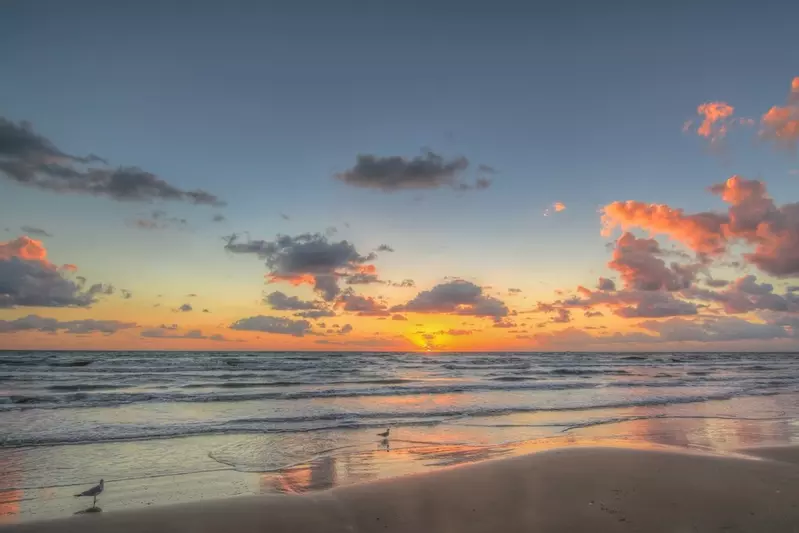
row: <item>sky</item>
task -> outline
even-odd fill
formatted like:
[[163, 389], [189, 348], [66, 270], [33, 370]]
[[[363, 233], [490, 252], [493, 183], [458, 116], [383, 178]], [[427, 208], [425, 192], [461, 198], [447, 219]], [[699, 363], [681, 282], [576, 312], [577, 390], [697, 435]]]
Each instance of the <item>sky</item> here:
[[598, 2], [544, 3], [448, 1], [337, 5], [329, 2], [192, 2], [137, 2], [9, 1], [0, 9], [0, 348], [122, 350], [717, 351], [799, 349], [799, 80], [795, 28], [799, 7], [786, 2]]

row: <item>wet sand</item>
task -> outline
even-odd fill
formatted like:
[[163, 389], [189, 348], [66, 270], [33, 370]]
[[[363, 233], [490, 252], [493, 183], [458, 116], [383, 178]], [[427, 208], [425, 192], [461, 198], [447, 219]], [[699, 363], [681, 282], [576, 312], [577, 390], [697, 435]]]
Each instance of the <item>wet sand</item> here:
[[799, 524], [799, 447], [764, 448], [726, 456], [674, 450], [667, 451], [620, 448], [585, 447], [559, 449], [350, 486], [301, 495], [266, 495], [88, 515], [12, 526], [7, 530], [34, 533], [63, 532], [227, 531], [234, 527], [237, 533], [282, 531], [311, 532], [335, 531], [384, 532], [448, 531], [456, 532], [519, 531], [582, 531], [601, 532], [622, 531], [669, 532], [682, 531], [793, 531]]

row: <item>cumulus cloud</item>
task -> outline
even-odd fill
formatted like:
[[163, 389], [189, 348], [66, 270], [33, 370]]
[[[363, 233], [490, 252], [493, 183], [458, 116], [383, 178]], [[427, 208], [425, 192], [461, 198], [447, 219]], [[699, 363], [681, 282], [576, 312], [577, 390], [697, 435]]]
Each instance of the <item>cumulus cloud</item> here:
[[468, 160], [463, 157], [446, 160], [441, 156], [429, 151], [422, 155], [411, 159], [398, 156], [383, 157], [372, 155], [359, 154], [353, 167], [344, 172], [336, 174], [336, 178], [345, 183], [356, 187], [369, 188], [387, 192], [418, 189], [433, 189], [448, 187], [458, 190], [485, 189], [490, 185], [490, 180], [481, 177], [474, 185], [458, 182], [459, 175], [469, 166]]
[[36, 227], [24, 225], [20, 228], [22, 232], [30, 236], [43, 237], [52, 237], [52, 234], [43, 229]]
[[125, 299], [131, 299], [133, 295], [131, 291], [125, 289], [121, 289], [122, 298]]
[[614, 309], [614, 313], [619, 316], [626, 318], [658, 318], [679, 316], [694, 315], [698, 314], [698, 308], [695, 303], [674, 298], [670, 293], [648, 292], [640, 295], [639, 299], [635, 304]]
[[0, 333], [13, 333], [25, 331], [34, 331], [55, 333], [60, 331], [70, 334], [89, 334], [94, 333], [113, 334], [122, 329], [135, 328], [138, 324], [113, 320], [103, 320], [87, 319], [67, 321], [63, 321], [31, 314], [27, 316], [13, 320], [0, 320]]
[[345, 335], [353, 331], [353, 328], [351, 324], [346, 324], [340, 329], [339, 333], [342, 335]]
[[297, 337], [302, 337], [311, 331], [311, 323], [306, 320], [293, 320], [288, 318], [260, 315], [239, 319], [230, 325], [230, 329], [244, 331], [254, 331], [266, 333], [289, 335]]
[[26, 122], [16, 123], [0, 116], [0, 175], [20, 185], [62, 193], [75, 193], [101, 196], [121, 201], [179, 200], [195, 204], [225, 205], [219, 198], [203, 190], [187, 191], [172, 185], [155, 175], [135, 167], [122, 167], [113, 170], [105, 167], [86, 167], [91, 164], [106, 163], [101, 157], [93, 155], [83, 157], [68, 154], [60, 150], [49, 140], [33, 131], [32, 125]]
[[497, 319], [507, 316], [509, 312], [508, 307], [499, 299], [486, 295], [481, 287], [465, 280], [455, 280], [437, 285], [429, 290], [418, 293], [416, 297], [404, 304], [393, 307], [392, 312], [401, 311], [423, 313], [443, 313], [490, 317]]
[[603, 207], [603, 222], [606, 233], [617, 227], [624, 229], [631, 227], [639, 227], [654, 233], [664, 234], [684, 244], [695, 251], [709, 257], [718, 256], [726, 252], [730, 244], [741, 242], [755, 247], [752, 252], [744, 254], [744, 259], [764, 272], [778, 277], [799, 276], [799, 202], [777, 206], [771, 198], [767, 196], [765, 184], [757, 180], [748, 180], [736, 174], [725, 182], [711, 187], [710, 191], [719, 196], [730, 205], [726, 213], [707, 212], [688, 215], [681, 210], [658, 204], [646, 204], [639, 202], [615, 202]]
[[604, 306], [610, 308], [615, 315], [625, 318], [659, 318], [675, 316], [697, 315], [699, 307], [694, 303], [676, 298], [674, 294], [666, 291], [622, 290], [612, 292], [604, 291], [592, 291], [585, 289], [579, 295], [550, 302], [538, 302], [537, 311], [549, 313], [556, 312], [560, 309], [579, 309], [588, 310], [596, 306]]
[[[699, 105], [697, 109], [697, 114], [702, 118], [695, 131], [697, 135], [706, 139], [710, 142], [711, 146], [718, 146], [726, 136], [731, 126], [737, 122], [733, 117], [734, 111], [734, 107], [725, 102], [718, 101], [716, 102], [709, 102]], [[694, 120], [685, 123], [683, 130], [690, 131], [694, 125]]]
[[360, 254], [353, 244], [345, 240], [336, 242], [319, 233], [313, 234], [306, 233], [294, 237], [281, 235], [274, 241], [252, 240], [241, 243], [236, 235], [228, 237], [225, 249], [232, 253], [253, 254], [265, 260], [267, 266], [270, 270], [268, 277], [271, 282], [287, 282], [296, 285], [305, 283], [313, 285], [314, 289], [327, 301], [333, 301], [340, 293], [339, 278], [346, 278], [360, 274], [377, 276], [376, 269], [371, 265], [365, 264], [378, 258], [374, 252], [364, 255]]
[[597, 289], [601, 291], [615, 291], [616, 287], [615, 282], [611, 279], [600, 277], [597, 285]]
[[274, 291], [264, 297], [264, 302], [276, 310], [291, 310], [295, 311], [310, 310], [315, 310], [320, 307], [315, 302], [302, 300], [295, 296], [288, 296], [284, 293], [280, 291]]
[[564, 308], [560, 308], [555, 311], [556, 315], [550, 320], [555, 323], [567, 323], [571, 322], [571, 311]]
[[355, 273], [344, 276], [345, 281], [349, 285], [359, 285], [377, 283], [384, 283], [379, 278], [375, 265], [360, 265]]
[[[675, 291], [689, 287], [695, 278], [698, 265], [683, 265], [676, 263], [667, 266], [665, 262], [661, 257], [663, 253], [657, 241], [653, 239], [641, 239], [626, 231], [617, 241], [609, 267], [618, 272], [626, 288], [647, 291], [662, 290]], [[606, 279], [605, 286], [609, 286]]]
[[23, 306], [56, 307], [87, 307], [95, 301], [95, 292], [83, 290], [83, 286], [78, 280], [74, 281], [64, 276], [70, 269], [62, 270], [48, 260], [46, 250], [42, 242], [23, 236], [13, 240], [0, 243], [0, 308]]
[[404, 315], [398, 314], [394, 314], [391, 318], [396, 321], [407, 321], [408, 319]]
[[390, 284], [394, 287], [407, 288], [411, 288], [415, 287], [415, 281], [411, 279], [404, 279], [401, 281]]
[[715, 291], [706, 289], [692, 288], [683, 292], [687, 297], [702, 301], [720, 303], [725, 313], [730, 314], [737, 314], [760, 310], [799, 312], [799, 298], [790, 291], [786, 291], [785, 295], [780, 295], [773, 292], [774, 286], [768, 283], [758, 283], [755, 275], [746, 275], [732, 282], [723, 291]]
[[793, 150], [795, 150], [799, 139], [799, 76], [792, 79], [791, 89], [786, 106], [774, 106], [761, 117], [761, 135], [764, 139], [775, 142], [779, 146]]
[[389, 316], [390, 314], [386, 305], [378, 301], [371, 297], [366, 297], [354, 294], [345, 294], [340, 297], [336, 304], [340, 308], [347, 312], [352, 312], [356, 313], [360, 316]]
[[390, 246], [385, 244], [381, 244], [376, 250], [378, 252], [394, 252], [395, 250]]
[[193, 308], [191, 304], [187, 303], [186, 303], [182, 305], [176, 310], [179, 312], [189, 312], [193, 311]]

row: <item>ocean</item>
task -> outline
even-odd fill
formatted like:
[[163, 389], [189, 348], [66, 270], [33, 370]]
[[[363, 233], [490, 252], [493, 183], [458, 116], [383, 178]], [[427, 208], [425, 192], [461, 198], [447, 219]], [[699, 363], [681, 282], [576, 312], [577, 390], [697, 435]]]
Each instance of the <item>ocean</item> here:
[[[621, 441], [730, 450], [748, 445], [797, 443], [799, 436], [799, 359], [794, 353], [558, 353], [186, 352], [59, 352], [9, 351], [0, 353], [0, 518], [55, 516], [72, 510], [69, 493], [76, 487], [106, 479], [110, 501], [116, 483], [119, 506], [144, 505], [179, 492], [171, 501], [278, 490], [298, 492], [485, 459], [538, 446]], [[258, 473], [258, 482], [249, 483], [234, 473]], [[391, 427], [391, 439], [385, 443], [375, 434]], [[168, 477], [170, 486], [153, 480]]]

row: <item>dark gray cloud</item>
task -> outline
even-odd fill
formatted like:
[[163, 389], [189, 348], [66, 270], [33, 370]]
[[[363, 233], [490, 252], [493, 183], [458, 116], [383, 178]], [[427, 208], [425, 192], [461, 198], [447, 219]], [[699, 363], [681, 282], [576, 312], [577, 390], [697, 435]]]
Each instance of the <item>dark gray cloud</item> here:
[[276, 310], [290, 310], [294, 311], [309, 310], [315, 310], [320, 308], [315, 302], [302, 300], [295, 296], [288, 296], [284, 293], [280, 291], [275, 291], [264, 296], [264, 303]]
[[101, 320], [87, 319], [67, 321], [61, 321], [32, 314], [15, 320], [0, 320], [0, 333], [11, 333], [24, 331], [57, 332], [62, 331], [69, 334], [87, 334], [94, 333], [113, 334], [120, 330], [137, 327], [135, 323], [122, 322], [114, 320]]
[[509, 294], [517, 294], [522, 292], [522, 290], [517, 288], [509, 288], [508, 291]]
[[300, 338], [311, 331], [311, 323], [306, 320], [293, 320], [288, 318], [260, 315], [241, 319], [230, 325], [230, 329], [244, 331], [256, 331], [266, 333], [292, 335]]
[[86, 165], [98, 163], [107, 164], [102, 158], [92, 155], [82, 157], [68, 154], [58, 149], [49, 140], [34, 132], [31, 125], [25, 122], [17, 124], [0, 116], [0, 175], [18, 184], [61, 193], [75, 193], [102, 196], [121, 201], [177, 200], [197, 204], [220, 206], [225, 204], [218, 197], [202, 190], [187, 191], [174, 186], [153, 174], [135, 167], [103, 168], [85, 168]]
[[725, 287], [730, 284], [729, 280], [708, 278], [704, 280], [705, 284], [710, 287], [719, 288]]
[[178, 308], [177, 311], [182, 312], [189, 312], [193, 311], [193, 307], [188, 303], [185, 303]]
[[466, 315], [492, 317], [496, 319], [507, 316], [509, 312], [508, 307], [501, 300], [484, 294], [481, 287], [470, 282], [462, 280], [455, 280], [440, 284], [427, 291], [422, 291], [414, 298], [405, 304], [393, 307], [390, 311], [404, 311], [422, 313], [446, 313]]
[[171, 339], [185, 339], [208, 340], [223, 342], [236, 342], [220, 334], [206, 335], [199, 329], [190, 330], [183, 333], [175, 333], [176, 327], [164, 327], [162, 324], [162, 327], [142, 331], [139, 336], [146, 338]]
[[611, 279], [600, 277], [597, 285], [597, 289], [601, 291], [615, 291], [616, 287], [615, 282]]
[[411, 279], [404, 279], [400, 282], [390, 284], [394, 287], [408, 288], [412, 288], [415, 287], [415, 281]]
[[43, 229], [31, 226], [24, 225], [20, 227], [21, 231], [30, 236], [41, 237], [52, 237], [52, 234]]
[[125, 299], [131, 299], [133, 295], [131, 291], [125, 289], [121, 289], [122, 298]]
[[409, 320], [403, 315], [399, 314], [396, 314], [392, 315], [392, 320], [399, 321], [405, 321]]
[[363, 265], [378, 258], [374, 252], [364, 255], [360, 254], [352, 243], [346, 240], [338, 241], [330, 241], [327, 236], [318, 233], [314, 234], [307, 233], [296, 236], [279, 235], [274, 241], [252, 240], [240, 242], [237, 235], [227, 236], [226, 250], [233, 253], [254, 255], [265, 260], [266, 265], [270, 272], [268, 276], [271, 282], [285, 281], [294, 284], [309, 283], [327, 301], [333, 301], [341, 291], [338, 278], [364, 273], [377, 274], [373, 269], [364, 269]]
[[340, 335], [345, 335], [353, 331], [353, 326], [349, 324], [345, 324], [340, 330]]
[[390, 316], [386, 305], [372, 298], [353, 294], [345, 294], [340, 297], [336, 304], [337, 306], [341, 307], [344, 311], [357, 313], [360, 316]]
[[429, 151], [423, 155], [410, 159], [398, 156], [383, 157], [374, 155], [360, 154], [356, 157], [356, 165], [344, 172], [336, 174], [336, 178], [352, 186], [375, 189], [387, 192], [415, 189], [434, 189], [444, 187], [460, 188], [462, 184], [457, 181], [458, 175], [466, 169], [469, 164], [466, 158], [460, 157], [447, 161], [443, 157]]
[[385, 244], [381, 244], [376, 250], [378, 252], [394, 252], [395, 250], [390, 246]]
[[95, 292], [83, 290], [83, 284], [65, 277], [66, 273], [46, 260], [46, 251], [39, 242], [26, 237], [21, 237], [12, 241], [0, 244], [0, 308], [23, 306], [50, 307], [87, 307], [95, 301]]
[[214, 216], [213, 214], [212, 221], [215, 222], [222, 222], [226, 220], [225, 216], [221, 214], [215, 214]]

